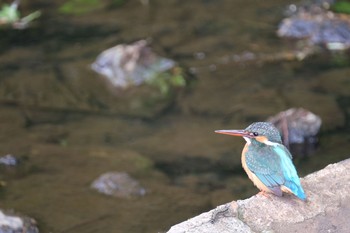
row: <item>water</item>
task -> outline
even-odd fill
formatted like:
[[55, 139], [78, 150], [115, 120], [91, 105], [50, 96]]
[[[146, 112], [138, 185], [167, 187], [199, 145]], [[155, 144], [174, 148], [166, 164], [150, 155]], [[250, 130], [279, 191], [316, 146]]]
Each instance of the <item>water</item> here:
[[[347, 158], [350, 138], [348, 134], [349, 96], [350, 84], [348, 80], [349, 66], [337, 63], [330, 55], [312, 57], [302, 62], [295, 61], [253, 62], [236, 63], [227, 58], [247, 51], [256, 54], [273, 54], [292, 49], [289, 45], [277, 38], [275, 33], [283, 8], [291, 1], [203, 1], [150, 1], [149, 7], [131, 0], [119, 8], [99, 10], [80, 16], [62, 16], [55, 11], [59, 1], [48, 3], [33, 1], [24, 6], [31, 9], [40, 7], [44, 13], [42, 21], [31, 29], [23, 31], [1, 31], [0, 48], [0, 149], [1, 155], [13, 154], [22, 161], [17, 168], [1, 168], [0, 179], [6, 182], [0, 193], [0, 208], [12, 209], [37, 219], [41, 232], [164, 232], [172, 225], [221, 204], [256, 194], [257, 190], [248, 179], [240, 165], [240, 155], [244, 140], [213, 134], [216, 129], [244, 128], [253, 121], [264, 120], [269, 116], [291, 107], [304, 107], [321, 116], [323, 123], [319, 146], [315, 153], [307, 158], [296, 157], [295, 162], [301, 177], [327, 165]], [[196, 78], [188, 89], [179, 94], [169, 107], [161, 103], [140, 107], [139, 99], [130, 103], [136, 109], [129, 111], [125, 104], [130, 96], [135, 96], [136, 91], [128, 91], [125, 96], [112, 90], [89, 67], [101, 51], [120, 43], [132, 42], [143, 38], [152, 38], [154, 50], [164, 56], [178, 61], [181, 66], [196, 69]], [[138, 180], [147, 191], [147, 195], [141, 198], [121, 199], [104, 196], [90, 189], [91, 181], [107, 171], [125, 171]]]

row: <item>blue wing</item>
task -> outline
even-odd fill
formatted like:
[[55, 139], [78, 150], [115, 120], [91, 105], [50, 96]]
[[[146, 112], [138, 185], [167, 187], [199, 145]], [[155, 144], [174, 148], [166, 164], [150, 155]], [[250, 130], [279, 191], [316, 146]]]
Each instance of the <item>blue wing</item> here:
[[248, 167], [259, 179], [259, 180], [275, 194], [281, 196], [282, 194], [281, 190], [281, 186], [285, 186], [298, 197], [303, 200], [307, 199], [301, 186], [300, 181], [295, 168], [293, 164], [291, 159], [292, 157], [288, 150], [282, 145], [278, 145], [268, 146], [264, 146], [257, 148], [255, 146], [254, 150], [248, 150], [246, 154], [246, 162]]
[[307, 199], [304, 191], [301, 185], [300, 180], [294, 165], [292, 162], [291, 157], [292, 157], [289, 151], [282, 145], [277, 145], [279, 146], [274, 146], [274, 151], [280, 156], [280, 160], [281, 166], [282, 167], [285, 180], [284, 186], [291, 190], [293, 194], [294, 194], [301, 199], [303, 200]]

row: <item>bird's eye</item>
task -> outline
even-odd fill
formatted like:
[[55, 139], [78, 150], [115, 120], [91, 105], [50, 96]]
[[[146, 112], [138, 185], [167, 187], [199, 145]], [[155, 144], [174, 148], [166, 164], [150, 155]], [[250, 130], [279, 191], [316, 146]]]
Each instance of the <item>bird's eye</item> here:
[[253, 132], [253, 134], [255, 137], [259, 135], [257, 132]]

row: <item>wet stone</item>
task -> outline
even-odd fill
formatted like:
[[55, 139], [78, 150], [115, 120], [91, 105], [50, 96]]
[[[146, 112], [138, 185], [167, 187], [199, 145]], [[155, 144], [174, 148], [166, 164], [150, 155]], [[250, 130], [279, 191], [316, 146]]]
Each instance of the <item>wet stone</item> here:
[[[320, 117], [309, 111], [305, 109], [301, 108], [292, 108], [285, 111], [281, 112], [267, 120], [273, 123], [282, 133], [283, 137], [286, 141], [288, 136], [288, 143], [303, 143], [305, 140], [305, 138], [315, 136], [317, 135], [321, 126], [322, 121]], [[287, 135], [284, 131], [286, 128], [290, 133]]]
[[[302, 154], [306, 155], [312, 152], [316, 147], [318, 140], [317, 135], [320, 129], [322, 121], [320, 117], [309, 111], [305, 109], [301, 108], [292, 108], [285, 111], [283, 111], [267, 119], [272, 123], [277, 127], [281, 134], [284, 145], [290, 149], [294, 149], [292, 151], [293, 154]], [[294, 144], [298, 144], [295, 147]], [[300, 151], [296, 150], [300, 148]]]
[[111, 196], [123, 198], [129, 198], [133, 196], [143, 196], [146, 194], [146, 190], [140, 185], [138, 181], [137, 181], [131, 177], [126, 173], [122, 172], [110, 172], [103, 174], [92, 183], [91, 187], [101, 193]]
[[0, 232], [3, 233], [38, 233], [39, 231], [37, 227], [36, 228], [36, 223], [34, 219], [27, 217], [18, 216], [5, 214], [4, 212], [0, 210]]
[[284, 19], [279, 26], [277, 34], [281, 37], [300, 39], [305, 39], [312, 45], [324, 45], [331, 50], [343, 50], [350, 47], [350, 17], [346, 15], [332, 12], [328, 10], [324, 3], [328, 6], [334, 2], [330, 1], [314, 1], [309, 5], [295, 6], [295, 10], [290, 17]]
[[147, 44], [146, 40], [141, 40], [129, 45], [122, 44], [106, 50], [99, 55], [96, 60], [91, 66], [93, 70], [105, 76], [113, 86], [121, 88], [126, 88], [129, 86], [137, 86], [149, 81], [154, 78], [160, 73], [168, 70], [174, 67], [175, 62], [169, 59], [160, 57], [155, 54]]
[[16, 166], [18, 163], [18, 159], [14, 156], [10, 154], [7, 154], [7, 155], [0, 157], [0, 164], [8, 166]]

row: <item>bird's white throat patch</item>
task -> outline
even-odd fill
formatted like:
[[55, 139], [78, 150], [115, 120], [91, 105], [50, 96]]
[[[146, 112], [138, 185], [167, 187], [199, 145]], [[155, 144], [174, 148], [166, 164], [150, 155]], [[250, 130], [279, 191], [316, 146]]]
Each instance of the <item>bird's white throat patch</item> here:
[[244, 137], [242, 137], [246, 140], [247, 144], [251, 144], [251, 142], [250, 138]]

